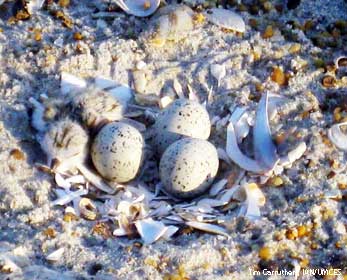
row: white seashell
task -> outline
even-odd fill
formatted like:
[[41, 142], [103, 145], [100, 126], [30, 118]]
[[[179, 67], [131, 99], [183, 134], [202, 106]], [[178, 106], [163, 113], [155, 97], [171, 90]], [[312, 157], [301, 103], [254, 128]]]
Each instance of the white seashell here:
[[230, 158], [229, 157], [227, 153], [224, 149], [220, 148], [217, 148], [218, 157], [219, 159], [224, 161], [229, 164], [231, 164]]
[[165, 97], [160, 98], [159, 103], [159, 107], [162, 109], [166, 108], [167, 106], [171, 104], [174, 100], [172, 97], [168, 96], [163, 96]]
[[159, 6], [161, 0], [115, 0], [115, 3], [128, 14], [140, 17], [145, 17], [149, 16], [155, 12]]
[[71, 185], [70, 183], [61, 176], [61, 174], [57, 173], [55, 175], [55, 181], [58, 186], [63, 188], [66, 189], [70, 189]]
[[159, 16], [155, 17], [151, 20], [150, 25], [144, 36], [150, 44], [155, 46], [160, 47], [164, 46], [167, 41], [177, 42], [188, 36], [194, 28], [194, 13], [190, 7], [183, 5], [171, 5], [163, 8], [158, 11]]
[[347, 56], [339, 56], [335, 61], [335, 65], [336, 69], [346, 69], [347, 71]]
[[63, 196], [52, 202], [53, 205], [64, 205], [69, 203], [73, 200], [79, 197], [87, 194], [88, 192], [88, 190], [84, 189], [80, 189], [80, 190], [73, 192], [68, 193], [64, 196]]
[[147, 85], [147, 81], [146, 74], [144, 71], [136, 70], [133, 72], [134, 87], [137, 93], [141, 93], [141, 94], [145, 93]]
[[219, 226], [206, 223], [199, 222], [193, 221], [189, 221], [185, 224], [191, 227], [195, 228], [199, 230], [216, 234], [222, 235], [228, 237], [230, 237], [225, 228]]
[[64, 253], [64, 248], [60, 248], [56, 250], [49, 254], [46, 258], [46, 260], [51, 262], [55, 262], [59, 261], [62, 257]]
[[222, 179], [220, 180], [216, 183], [214, 183], [211, 187], [209, 191], [209, 193], [211, 196], [215, 196], [219, 193], [220, 193], [227, 183], [229, 181], [226, 179]]
[[84, 218], [90, 220], [95, 220], [97, 216], [97, 208], [89, 198], [81, 198], [78, 204], [79, 208], [80, 215]]
[[171, 226], [167, 226], [167, 230], [166, 231], [163, 235], [162, 238], [166, 240], [170, 240], [171, 237], [177, 232], [179, 228], [175, 226], [169, 225]]
[[118, 83], [115, 81], [103, 76], [96, 76], [94, 80], [94, 85], [98, 88], [103, 89], [112, 88], [118, 86]]
[[174, 79], [173, 82], [173, 87], [178, 97], [182, 99], [185, 99], [185, 94], [184, 96], [183, 90], [181, 85], [177, 79]]
[[138, 61], [136, 64], [136, 69], [138, 70], [142, 70], [146, 68], [147, 65], [144, 61], [140, 60], [142, 61]]
[[[172, 206], [166, 202], [162, 201], [160, 201], [159, 204], [160, 205], [155, 208], [157, 209], [152, 210], [150, 213], [150, 214], [152, 217], [155, 216], [161, 217], [166, 216], [170, 214], [172, 209]], [[152, 207], [152, 204], [151, 205]]]
[[[206, 207], [204, 206], [213, 207], [217, 207], [225, 205], [226, 203], [222, 201], [217, 199], [206, 198], [199, 200], [199, 202], [197, 204], [198, 207]], [[206, 209], [202, 209], [204, 210], [199, 212], [207, 212]], [[213, 210], [212, 208], [211, 210]]]
[[62, 72], [61, 75], [61, 93], [64, 95], [68, 94], [74, 91], [78, 91], [87, 87], [87, 84], [85, 80], [65, 72]]
[[342, 122], [344, 123], [339, 123], [334, 125], [330, 128], [328, 130], [328, 137], [333, 144], [339, 149], [345, 151], [347, 151], [347, 135], [343, 132], [342, 131], [340, 127], [343, 126], [347, 125], [347, 122]]
[[78, 164], [78, 169], [83, 175], [87, 181], [97, 188], [109, 194], [111, 194], [115, 193], [116, 190], [112, 188], [101, 178], [97, 175], [91, 170], [86, 166], [82, 164], [80, 164], [79, 166]]
[[256, 173], [263, 173], [266, 171], [263, 166], [262, 166], [256, 161], [244, 155], [239, 148], [237, 142], [237, 140], [234, 128], [232, 122], [230, 122], [227, 128], [227, 132], [226, 151], [230, 159], [242, 168], [248, 171], [250, 171]]
[[190, 85], [189, 84], [187, 85], [188, 91], [188, 99], [192, 101], [194, 101], [200, 103], [200, 100], [196, 92], [192, 89]]
[[47, 124], [44, 119], [45, 111], [45, 106], [32, 97], [31, 98], [30, 96], [29, 101], [33, 107], [33, 112], [32, 116], [31, 125], [38, 131], [43, 132], [46, 130], [47, 126]]
[[221, 80], [225, 77], [226, 73], [226, 69], [224, 64], [213, 64], [210, 66], [210, 70], [212, 75], [217, 81], [217, 87], [219, 87], [220, 83]]
[[300, 144], [290, 151], [289, 152], [284, 158], [281, 158], [280, 163], [280, 165], [285, 166], [290, 165], [297, 160], [302, 157], [305, 152], [307, 148], [306, 143], [304, 142], [300, 142]]
[[260, 99], [256, 114], [256, 118], [255, 123], [253, 130], [254, 137], [253, 144], [254, 149], [255, 159], [258, 163], [265, 167], [267, 171], [272, 170], [279, 160], [279, 158], [277, 154], [277, 150], [272, 140], [271, 131], [269, 126], [268, 111], [268, 93], [264, 93]]
[[71, 184], [85, 184], [86, 182], [85, 178], [83, 177], [85, 176], [80, 175], [76, 175], [65, 179], [65, 181]]
[[122, 85], [110, 90], [108, 90], [108, 92], [109, 94], [116, 99], [121, 103], [124, 105], [128, 104], [133, 97], [134, 97], [133, 92], [130, 87], [129, 87], [125, 85]]
[[232, 114], [229, 120], [233, 123], [234, 128], [238, 143], [241, 143], [244, 138], [249, 134], [250, 128], [249, 121], [250, 116], [245, 107], [237, 107]]
[[150, 244], [156, 241], [165, 234], [168, 229], [163, 222], [157, 221], [152, 220], [154, 219], [148, 218], [147, 219], [136, 221], [135, 224], [137, 230], [145, 244]]
[[244, 33], [245, 31], [245, 23], [241, 16], [230, 10], [223, 9], [219, 8], [212, 8], [205, 13], [206, 18], [212, 23], [220, 27], [233, 30], [239, 32]]
[[245, 191], [246, 199], [242, 205], [239, 212], [239, 215], [242, 215], [252, 220], [256, 220], [256, 219], [260, 218], [260, 209], [259, 207], [264, 205], [266, 200], [264, 195], [262, 191], [260, 189], [257, 184], [253, 183], [249, 183], [251, 184], [246, 184], [241, 187]]
[[[46, 0], [32, 0], [28, 1], [26, 5], [26, 9], [28, 10], [29, 14], [33, 14], [37, 12], [37, 11], [41, 9], [45, 1]], [[0, 4], [1, 6], [1, 2]]]

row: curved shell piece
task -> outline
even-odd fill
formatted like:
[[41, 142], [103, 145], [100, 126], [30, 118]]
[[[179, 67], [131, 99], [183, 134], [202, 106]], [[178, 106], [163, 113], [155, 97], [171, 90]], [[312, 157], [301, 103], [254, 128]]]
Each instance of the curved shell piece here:
[[95, 220], [97, 216], [97, 209], [96, 207], [90, 199], [86, 198], [81, 198], [79, 202], [79, 210], [82, 217], [88, 220]]
[[254, 160], [244, 155], [240, 149], [237, 143], [236, 133], [235, 132], [234, 127], [232, 122], [230, 122], [227, 128], [227, 132], [226, 151], [231, 160], [233, 161], [242, 168], [248, 171], [250, 171], [256, 173], [264, 173], [265, 171], [263, 167]]
[[164, 45], [166, 41], [170, 41], [177, 42], [187, 36], [189, 32], [194, 29], [194, 13], [188, 6], [182, 5], [173, 6], [164, 7], [158, 11], [159, 16], [152, 19], [150, 23], [151, 26], [145, 36], [149, 39], [149, 43], [154, 45], [160, 47]]
[[205, 14], [208, 20], [212, 23], [220, 27], [233, 30], [241, 33], [245, 32], [245, 23], [241, 16], [230, 10], [223, 9], [219, 8], [213, 8], [209, 10], [205, 13]]
[[159, 6], [160, 2], [160, 0], [115, 0], [116, 4], [127, 13], [138, 17], [145, 17], [149, 16], [155, 12]]
[[341, 130], [341, 126], [347, 126], [347, 122], [343, 122], [343, 123], [336, 124], [331, 127], [328, 131], [328, 137], [333, 144], [339, 149], [345, 151], [347, 151], [347, 135]]
[[266, 92], [262, 97], [257, 108], [255, 124], [253, 129], [254, 137], [253, 146], [254, 148], [255, 160], [259, 163], [264, 166], [269, 170], [273, 169], [279, 160], [276, 147], [273, 142], [272, 139], [268, 116], [268, 95]]
[[337, 69], [342, 68], [347, 69], [347, 56], [339, 56], [335, 61], [335, 65]]

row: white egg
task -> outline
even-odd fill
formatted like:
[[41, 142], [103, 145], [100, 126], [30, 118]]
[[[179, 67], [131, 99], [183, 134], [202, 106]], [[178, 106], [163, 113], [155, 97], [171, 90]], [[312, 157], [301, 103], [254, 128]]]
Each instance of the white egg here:
[[159, 153], [163, 153], [168, 146], [178, 140], [186, 136], [201, 139], [208, 139], [211, 127], [209, 116], [205, 108], [197, 102], [185, 99], [178, 99], [163, 110], [159, 115], [154, 126], [155, 133], [154, 142]]
[[206, 191], [213, 181], [218, 170], [219, 162], [217, 151], [215, 147], [210, 142], [200, 139], [186, 138], [178, 141], [170, 145], [164, 153], [160, 161], [159, 170], [160, 168], [160, 178], [166, 191], [179, 198], [191, 198], [199, 195]]
[[130, 125], [120, 122], [111, 122], [102, 128], [94, 140], [91, 151], [92, 160], [97, 170], [105, 179], [117, 182], [118, 183], [123, 183], [131, 180], [135, 178], [140, 168], [143, 156], [144, 142], [142, 135], [137, 129]]

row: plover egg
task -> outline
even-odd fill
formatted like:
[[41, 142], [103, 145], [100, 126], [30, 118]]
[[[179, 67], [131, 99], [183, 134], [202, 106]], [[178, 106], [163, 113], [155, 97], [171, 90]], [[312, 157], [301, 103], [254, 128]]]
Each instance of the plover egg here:
[[159, 115], [154, 126], [155, 134], [154, 141], [159, 153], [163, 153], [168, 146], [174, 142], [186, 136], [205, 140], [209, 137], [211, 125], [208, 113], [202, 105], [194, 101], [183, 99], [178, 99], [163, 110]]
[[175, 196], [181, 198], [191, 198], [201, 194], [208, 189], [218, 171], [219, 161], [216, 148], [210, 142], [200, 139], [187, 138], [177, 141], [170, 145], [164, 153], [160, 161], [159, 169], [160, 171], [160, 177], [166, 191]]
[[112, 122], [103, 127], [97, 135], [92, 145], [91, 154], [92, 160], [97, 170], [105, 179], [117, 182], [118, 183], [123, 183], [134, 179], [140, 168], [142, 160], [144, 147], [144, 141], [140, 132], [131, 125], [120, 122]]

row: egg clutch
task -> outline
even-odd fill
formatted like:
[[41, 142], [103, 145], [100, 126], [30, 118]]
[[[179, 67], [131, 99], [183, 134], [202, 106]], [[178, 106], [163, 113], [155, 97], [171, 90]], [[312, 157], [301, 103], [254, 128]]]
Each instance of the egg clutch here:
[[[208, 113], [204, 106], [194, 100], [182, 99], [176, 100], [155, 115], [154, 122], [150, 128], [152, 135], [149, 140], [143, 135], [146, 128], [142, 123], [126, 118], [126, 110], [129, 104], [129, 100], [125, 101], [107, 92], [97, 88], [87, 88], [81, 91], [71, 94], [65, 99], [46, 99], [41, 103], [33, 99], [29, 100], [34, 105], [32, 124], [39, 132], [37, 136], [39, 142], [48, 159], [48, 165], [57, 173], [67, 173], [80, 172], [94, 186], [108, 193], [114, 193], [114, 187], [118, 184], [123, 184], [138, 178], [146, 163], [146, 147], [150, 146], [159, 162], [159, 175], [164, 191], [178, 198], [193, 198], [205, 192], [211, 184], [218, 171], [219, 161], [217, 151], [213, 144], [207, 141], [210, 134], [211, 125]], [[94, 168], [90, 166], [90, 158]]]
[[[165, 191], [179, 198], [191, 198], [200, 195], [209, 187], [217, 173], [219, 161], [216, 148], [206, 140], [210, 133], [210, 123], [208, 113], [202, 105], [194, 101], [179, 99], [164, 109], [158, 116], [154, 126], [153, 146], [160, 158], [159, 171], [160, 178], [164, 186]], [[96, 169], [103, 178], [118, 183], [125, 183], [135, 178], [139, 171], [144, 160], [144, 154], [145, 143], [142, 135], [136, 128], [129, 124], [120, 121], [108, 123], [97, 134], [91, 146], [91, 158]]]

